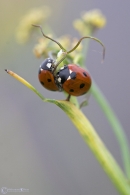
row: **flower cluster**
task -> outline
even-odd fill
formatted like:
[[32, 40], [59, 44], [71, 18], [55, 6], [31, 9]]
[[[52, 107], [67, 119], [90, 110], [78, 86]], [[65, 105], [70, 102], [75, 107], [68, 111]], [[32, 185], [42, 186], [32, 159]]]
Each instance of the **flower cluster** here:
[[104, 15], [102, 14], [100, 10], [96, 9], [83, 13], [81, 16], [81, 19], [79, 19], [75, 20], [73, 24], [75, 29], [82, 35], [83, 35], [83, 36], [87, 34], [87, 35], [92, 34], [96, 30], [104, 27], [106, 23], [106, 19]]
[[31, 32], [32, 32], [33, 29], [34, 31], [34, 27], [32, 27], [32, 24], [38, 24], [43, 23], [50, 14], [50, 10], [47, 6], [43, 6], [43, 7], [33, 9], [28, 12], [21, 20], [18, 27], [17, 26], [16, 33], [16, 38], [18, 42], [18, 43], [22, 44], [25, 43], [29, 40]]
[[[49, 15], [50, 14], [50, 10], [48, 7], [44, 6], [45, 7], [30, 10], [30, 12], [26, 15], [23, 18], [18, 26], [16, 35], [18, 43], [25, 43], [31, 37], [32, 31], [34, 31], [37, 29], [31, 24], [38, 25], [44, 22], [43, 28], [45, 32], [47, 29], [45, 25], [45, 21]], [[96, 29], [102, 28], [105, 26], [106, 20], [104, 16], [101, 12], [100, 10], [95, 9], [90, 11], [89, 11], [82, 14], [80, 19], [75, 20], [73, 24], [75, 28], [82, 36], [91, 35], [95, 32]], [[45, 58], [49, 56], [59, 61], [62, 56], [62, 52], [60, 58], [59, 56], [59, 50], [61, 49], [55, 42], [48, 39], [44, 37], [40, 36], [40, 38], [38, 38], [38, 42], [34, 47], [33, 51], [34, 55], [38, 58], [42, 57]], [[81, 42], [80, 43], [77, 48], [70, 53], [69, 54], [64, 61], [66, 63], [73, 63], [81, 65], [79, 66], [84, 66], [83, 58], [83, 46]], [[74, 38], [69, 37], [71, 36], [65, 35], [61, 37], [56, 39], [56, 41], [60, 43], [64, 47], [66, 51], [68, 51], [75, 47], [76, 43], [77, 44], [79, 40], [80, 39]], [[53, 36], [53, 34], [51, 31], [52, 34], [48, 35], [51, 39]]]
[[[44, 57], [44, 58], [48, 57], [49, 52], [52, 51], [51, 53], [53, 56], [57, 56], [57, 55], [59, 51], [59, 46], [55, 43], [44, 37], [40, 38], [39, 38], [38, 42], [35, 46], [33, 50], [34, 54], [37, 58]], [[78, 40], [77, 38], [73, 38], [73, 39], [69, 36], [67, 35], [65, 35], [61, 37], [56, 40], [68, 50], [72, 49], [76, 44], [77, 44]], [[72, 60], [77, 55], [82, 52], [82, 42], [77, 48], [77, 49], [73, 51], [73, 52], [69, 54], [68, 58]], [[50, 37], [52, 37], [52, 35], [47, 35]]]

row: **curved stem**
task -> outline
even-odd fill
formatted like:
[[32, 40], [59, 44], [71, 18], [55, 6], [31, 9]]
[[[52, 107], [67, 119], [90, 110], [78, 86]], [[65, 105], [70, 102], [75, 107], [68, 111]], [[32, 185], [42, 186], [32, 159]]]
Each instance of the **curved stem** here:
[[42, 34], [45, 38], [49, 39], [59, 45], [60, 48], [64, 51], [66, 51], [66, 49], [64, 49], [64, 48], [60, 43], [53, 39], [44, 34], [44, 33], [41, 26], [39, 25], [32, 24], [32, 26], [40, 28]]
[[69, 51], [66, 52], [69, 53], [70, 53], [76, 49], [79, 45], [83, 39], [89, 38], [94, 40], [101, 44], [103, 48], [103, 61], [105, 57], [105, 47], [103, 43], [98, 39], [94, 37], [89, 36], [85, 36], [83, 37], [82, 37], [74, 47], [74, 48]]

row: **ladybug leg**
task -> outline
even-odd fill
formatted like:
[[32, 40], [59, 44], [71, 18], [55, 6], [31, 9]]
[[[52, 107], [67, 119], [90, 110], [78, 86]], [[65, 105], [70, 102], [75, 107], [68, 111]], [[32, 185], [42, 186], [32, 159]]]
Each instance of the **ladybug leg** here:
[[71, 94], [70, 96], [70, 93], [66, 99], [66, 101], [70, 101]]

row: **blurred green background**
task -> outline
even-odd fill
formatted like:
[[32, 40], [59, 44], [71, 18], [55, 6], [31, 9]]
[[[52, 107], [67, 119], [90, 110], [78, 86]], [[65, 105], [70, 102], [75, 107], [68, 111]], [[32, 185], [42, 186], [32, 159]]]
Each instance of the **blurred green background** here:
[[[129, 130], [130, 122], [129, 118], [130, 114], [130, 87], [129, 83], [130, 65], [130, 60], [129, 49], [130, 41], [129, 37], [130, 33], [130, 27], [129, 23], [130, 15], [130, 1], [123, 1], [83, 0], [78, 1], [72, 0], [57, 0], [53, 1], [49, 0], [33, 0], [12, 0], [10, 1], [0, 0], [0, 22], [1, 20], [0, 30], [0, 124], [0, 188], [5, 187], [15, 189], [24, 188], [30, 190], [22, 194], [39, 195], [43, 194], [48, 195], [87, 195], [103, 195], [118, 194], [93, 155], [80, 136], [75, 128], [65, 114], [56, 106], [48, 103], [44, 103], [31, 91], [4, 72], [5, 67], [10, 69], [25, 78], [41, 92], [46, 97], [50, 98], [65, 99], [62, 93], [50, 92], [43, 88], [39, 83], [37, 76], [38, 68], [43, 59], [36, 59], [32, 52], [33, 47], [37, 40], [35, 40], [28, 44], [23, 46], [17, 44], [15, 38], [15, 30], [19, 23], [21, 17], [25, 15], [29, 9], [45, 5], [50, 6], [52, 12], [51, 16], [47, 22], [58, 36], [69, 34], [79, 37], [78, 33], [73, 29], [72, 24], [73, 20], [79, 17], [81, 12], [96, 8], [99, 8], [107, 18], [107, 24], [105, 28], [99, 31], [96, 35], [106, 46], [106, 56], [104, 64], [101, 64], [101, 47], [92, 40], [87, 61], [87, 66], [90, 72], [110, 103], [117, 115], [125, 130], [127, 136], [130, 141], [130, 135]], [[108, 148], [120, 165], [123, 168], [120, 151], [117, 141], [104, 115], [91, 95], [88, 107], [83, 108], [83, 111], [89, 119]], [[14, 193], [19, 195], [19, 192]]]

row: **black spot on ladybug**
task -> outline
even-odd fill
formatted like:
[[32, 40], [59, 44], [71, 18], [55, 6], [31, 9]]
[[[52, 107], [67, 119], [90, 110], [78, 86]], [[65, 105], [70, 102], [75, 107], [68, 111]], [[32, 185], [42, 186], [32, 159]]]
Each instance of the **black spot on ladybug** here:
[[86, 85], [83, 83], [81, 85], [80, 83], [80, 88], [82, 88]]
[[86, 78], [87, 76], [87, 75], [84, 71], [83, 74]]
[[49, 83], [50, 82], [53, 81], [51, 79], [47, 79]]
[[70, 89], [70, 92], [74, 92], [74, 90], [72, 89]]
[[70, 78], [74, 80], [75, 78], [76, 80], [76, 73], [74, 72], [72, 72], [70, 76], [72, 77]]
[[41, 81], [40, 83], [43, 85], [44, 85], [44, 82]]

